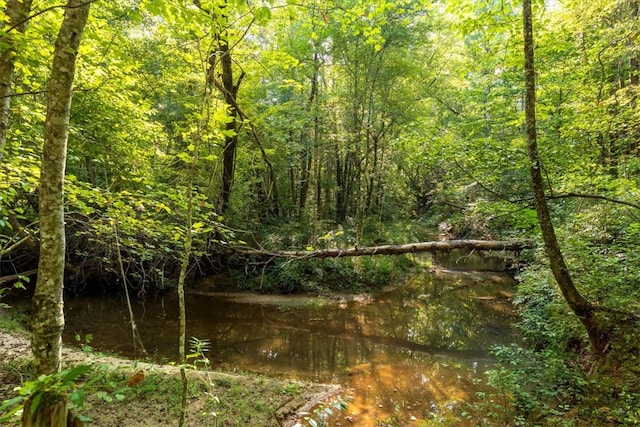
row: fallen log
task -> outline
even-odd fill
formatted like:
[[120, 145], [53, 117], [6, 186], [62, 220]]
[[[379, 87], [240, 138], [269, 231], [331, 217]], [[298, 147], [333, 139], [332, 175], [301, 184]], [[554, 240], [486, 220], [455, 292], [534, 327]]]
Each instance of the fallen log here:
[[32, 269], [34, 270], [31, 270], [16, 274], [12, 275], [4, 276], [0, 277], [0, 285], [4, 284], [5, 283], [18, 281], [21, 277], [30, 276], [31, 276], [37, 273], [39, 271], [36, 269]]
[[457, 249], [465, 249], [471, 251], [513, 251], [517, 252], [531, 246], [531, 242], [521, 240], [517, 241], [466, 240], [447, 240], [445, 241], [431, 241], [397, 245], [389, 245], [369, 247], [358, 247], [342, 249], [309, 250], [289, 251], [270, 251], [254, 249], [235, 249], [235, 254], [247, 257], [252, 256], [278, 258], [330, 258], [380, 255], [398, 255], [407, 253], [449, 251]]

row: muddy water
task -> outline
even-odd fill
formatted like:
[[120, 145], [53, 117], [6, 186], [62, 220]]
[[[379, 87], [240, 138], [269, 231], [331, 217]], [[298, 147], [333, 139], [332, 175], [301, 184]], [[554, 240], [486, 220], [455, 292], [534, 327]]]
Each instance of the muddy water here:
[[[397, 288], [369, 297], [325, 299], [295, 296], [282, 297], [227, 294], [213, 296], [191, 295], [187, 296], [188, 336], [211, 341], [209, 356], [214, 368], [251, 371], [290, 378], [343, 384], [350, 392], [353, 400], [343, 418], [342, 425], [376, 426], [381, 422], [393, 420], [402, 425], [414, 420], [429, 419], [442, 411], [463, 405], [472, 398], [477, 390], [474, 382], [493, 362], [487, 351], [492, 345], [512, 343], [516, 338], [511, 326], [513, 320], [509, 300], [514, 285], [507, 276], [494, 273], [457, 272], [419, 275]], [[124, 301], [81, 298], [67, 301], [66, 343], [91, 333], [93, 348], [135, 356]], [[171, 295], [134, 305], [137, 325], [146, 350], [158, 362], [177, 360], [177, 299]]]

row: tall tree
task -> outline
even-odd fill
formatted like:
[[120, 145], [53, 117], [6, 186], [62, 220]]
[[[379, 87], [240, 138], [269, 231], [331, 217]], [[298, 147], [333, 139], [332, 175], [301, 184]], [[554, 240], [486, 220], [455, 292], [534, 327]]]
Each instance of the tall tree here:
[[[244, 75], [242, 72], [236, 81], [234, 78], [233, 65], [229, 43], [228, 31], [224, 27], [216, 32], [217, 52], [210, 55], [210, 67], [209, 75], [213, 82], [223, 93], [230, 120], [227, 124], [224, 144], [222, 180], [220, 208], [220, 212], [224, 213], [228, 207], [234, 179], [235, 169], [235, 162], [238, 140], [239, 123], [240, 119], [236, 104], [237, 95]], [[220, 8], [220, 15], [223, 21], [227, 20], [226, 10], [226, 1]], [[220, 76], [221, 82], [216, 80], [215, 74], [218, 63], [220, 67]]]
[[225, 127], [225, 137], [223, 149], [223, 165], [219, 207], [219, 212], [224, 213], [228, 207], [234, 179], [239, 126], [241, 126], [241, 119], [237, 110], [237, 95], [244, 76], [244, 71], [235, 80], [231, 48], [229, 42], [228, 19], [229, 10], [226, 0], [221, 1], [211, 9], [204, 8], [199, 0], [194, 0], [194, 4], [210, 16], [214, 26], [215, 50], [209, 54], [208, 84], [219, 89], [223, 96], [228, 111], [229, 119]]
[[0, 162], [2, 162], [9, 121], [11, 94], [11, 90], [15, 67], [15, 55], [16, 57], [15, 40], [10, 33], [15, 30], [23, 34], [27, 28], [28, 16], [31, 9], [32, 0], [9, 0], [5, 7], [5, 14], [8, 19], [0, 30], [0, 42], [3, 46], [0, 50]]
[[575, 286], [557, 239], [547, 203], [542, 174], [542, 167], [538, 151], [536, 121], [536, 97], [533, 24], [531, 0], [523, 0], [524, 46], [525, 72], [525, 82], [526, 86], [525, 99], [526, 129], [527, 150], [531, 180], [537, 214], [551, 270], [560, 289], [571, 310], [576, 314], [586, 329], [591, 343], [594, 356], [599, 359], [604, 353], [610, 338], [610, 331], [603, 320], [599, 319], [595, 306], [582, 295]]
[[39, 208], [40, 222], [40, 239], [41, 243], [37, 282], [33, 298], [32, 337], [31, 346], [34, 357], [35, 370], [39, 375], [60, 371], [62, 335], [64, 325], [63, 300], [63, 286], [65, 259], [65, 229], [63, 203], [64, 193], [63, 189], [66, 161], [68, 133], [73, 81], [75, 76], [76, 60], [83, 30], [87, 23], [90, 6], [88, 0], [69, 0], [66, 6], [64, 17], [56, 40], [50, 80], [41, 171]]

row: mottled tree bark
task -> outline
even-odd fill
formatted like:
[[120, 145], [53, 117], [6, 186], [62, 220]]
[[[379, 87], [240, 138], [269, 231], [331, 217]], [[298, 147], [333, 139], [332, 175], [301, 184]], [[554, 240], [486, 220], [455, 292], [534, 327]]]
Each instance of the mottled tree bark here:
[[9, 0], [6, 4], [5, 11], [8, 21], [1, 27], [0, 43], [5, 46], [0, 52], [0, 164], [3, 159], [9, 122], [11, 95], [14, 75], [16, 50], [14, 44], [11, 32], [16, 31], [20, 33], [24, 33], [27, 26], [27, 19], [31, 8], [32, 0]]
[[62, 342], [61, 336], [64, 326], [63, 301], [63, 287], [65, 256], [65, 233], [63, 203], [63, 186], [65, 171], [68, 133], [72, 88], [75, 72], [76, 59], [82, 33], [87, 21], [90, 5], [86, 0], [69, 0], [65, 9], [65, 15], [56, 41], [49, 88], [49, 95], [45, 125], [39, 208], [40, 218], [40, 239], [41, 243], [37, 282], [33, 300], [33, 315], [31, 321], [32, 335], [31, 346], [34, 358], [36, 374], [49, 374], [60, 370], [61, 346]]
[[523, 0], [524, 44], [526, 94], [525, 101], [527, 153], [529, 157], [531, 182], [537, 214], [546, 251], [554, 278], [570, 308], [578, 317], [587, 330], [595, 357], [598, 358], [603, 355], [609, 341], [610, 331], [598, 318], [594, 305], [581, 294], [576, 287], [570, 274], [556, 236], [546, 199], [537, 143], [536, 114], [536, 96], [533, 29], [531, 0]]

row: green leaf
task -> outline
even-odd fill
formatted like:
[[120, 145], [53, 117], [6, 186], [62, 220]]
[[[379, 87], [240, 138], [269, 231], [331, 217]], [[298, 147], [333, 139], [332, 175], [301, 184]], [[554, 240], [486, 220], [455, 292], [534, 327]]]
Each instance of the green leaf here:
[[181, 160], [186, 163], [190, 163], [192, 159], [191, 160], [191, 156], [187, 153], [183, 152], [177, 154], [177, 157]]
[[83, 390], [81, 389], [75, 389], [71, 394], [69, 398], [72, 403], [76, 406], [81, 408], [84, 404], [85, 398], [85, 394]]
[[[5, 422], [16, 421], [12, 419], [17, 413], [19, 410], [23, 409], [23, 404], [17, 404], [22, 402], [18, 402], [13, 404], [17, 406], [14, 406], [10, 411], [6, 412], [1, 408], [4, 408], [4, 404], [0, 409], [0, 413], [4, 413], [0, 416], [0, 422]], [[11, 399], [12, 402], [16, 399]], [[10, 401], [5, 401], [6, 404]]]
[[32, 399], [30, 407], [30, 411], [32, 415], [34, 414], [38, 407], [42, 397], [42, 392], [40, 392], [31, 397], [33, 398]]
[[14, 406], [26, 400], [26, 396], [16, 396], [16, 397], [4, 401], [0, 407], [0, 413], [3, 413]]
[[61, 379], [63, 384], [68, 383], [87, 373], [92, 369], [90, 365], [81, 365], [64, 371], [60, 374], [64, 374]]
[[267, 22], [271, 17], [271, 12], [270, 8], [266, 6], [262, 6], [262, 7], [257, 8], [254, 13], [254, 16], [257, 24], [263, 24]]

